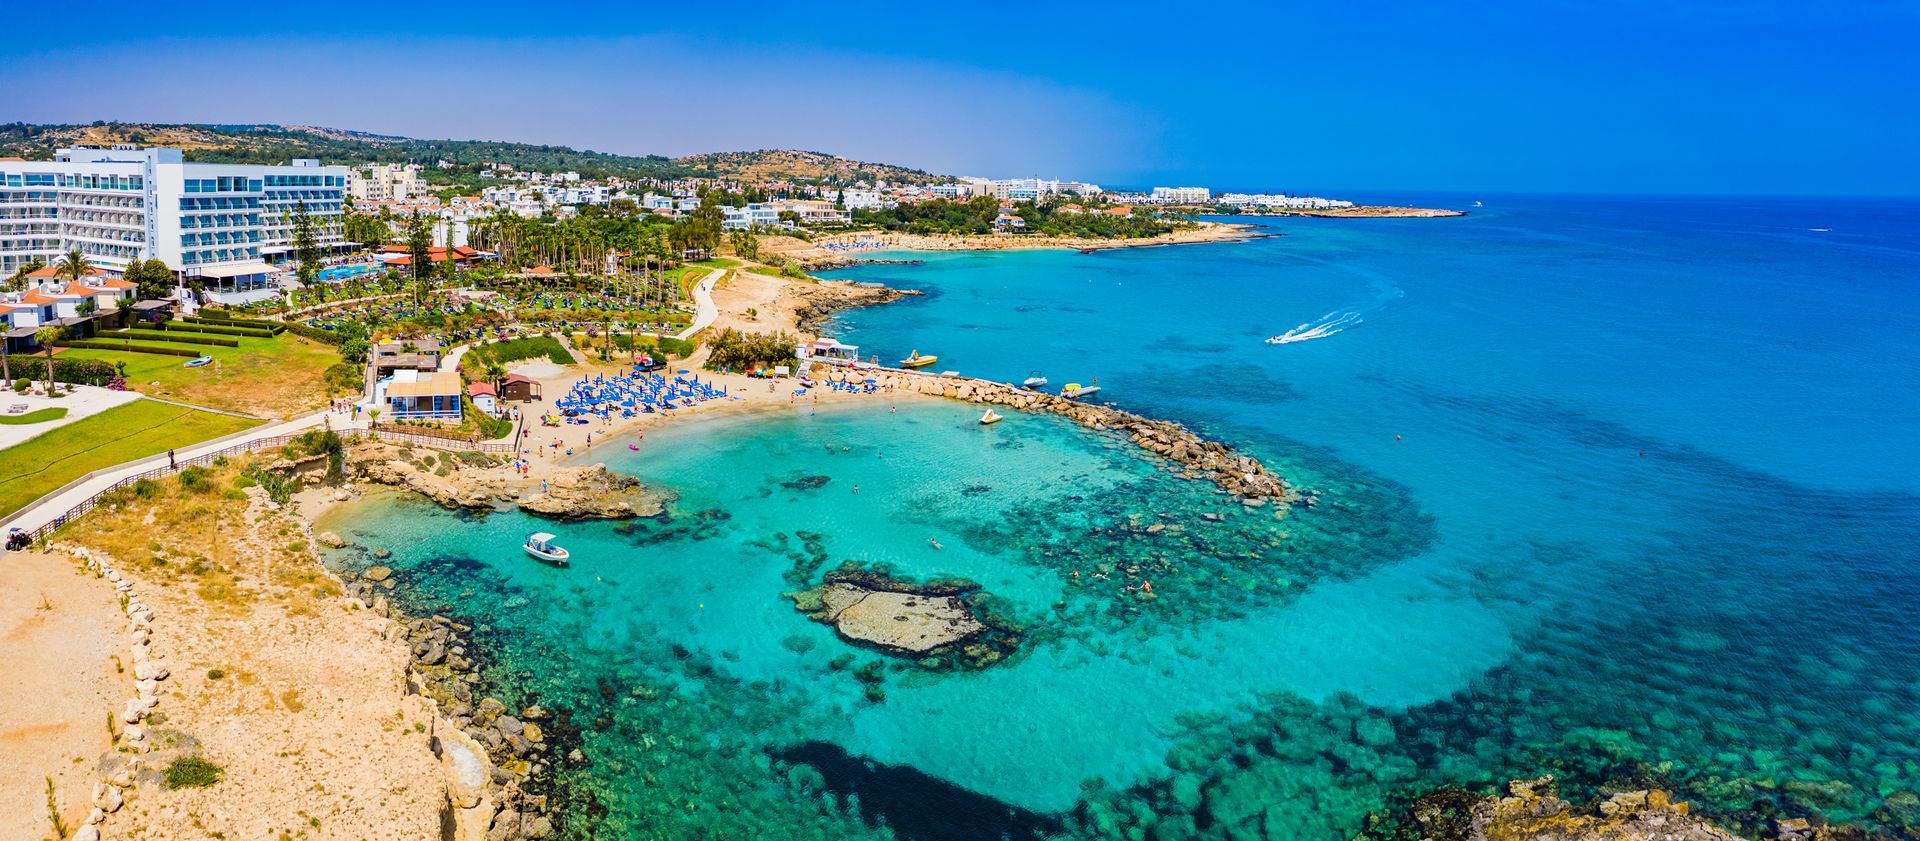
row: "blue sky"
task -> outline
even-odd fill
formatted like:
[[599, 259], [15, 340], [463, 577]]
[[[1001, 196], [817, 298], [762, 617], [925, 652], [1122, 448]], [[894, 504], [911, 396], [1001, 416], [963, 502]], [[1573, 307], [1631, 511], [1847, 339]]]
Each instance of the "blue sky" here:
[[1418, 4], [1375, 2], [1217, 4], [742, 4], [566, 3], [551, 8], [470, 2], [431, 7], [183, 4], [171, 9], [105, 0], [77, 19], [68, 5], [33, 2], [9, 10], [10, 49], [0, 59], [0, 121], [266, 122], [322, 125], [402, 135], [536, 141], [642, 155], [793, 146], [965, 175], [1074, 177], [1110, 185], [1203, 184], [1218, 188], [1917, 195], [1920, 184], [1920, 3], [1644, 2]]

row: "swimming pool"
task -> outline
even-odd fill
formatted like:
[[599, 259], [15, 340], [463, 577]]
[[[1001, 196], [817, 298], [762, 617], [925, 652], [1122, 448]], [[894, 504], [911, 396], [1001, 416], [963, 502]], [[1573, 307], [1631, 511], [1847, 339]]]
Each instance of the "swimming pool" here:
[[334, 282], [350, 279], [356, 276], [378, 274], [384, 270], [385, 265], [374, 261], [374, 263], [355, 264], [329, 267], [321, 270], [318, 276], [319, 281]]

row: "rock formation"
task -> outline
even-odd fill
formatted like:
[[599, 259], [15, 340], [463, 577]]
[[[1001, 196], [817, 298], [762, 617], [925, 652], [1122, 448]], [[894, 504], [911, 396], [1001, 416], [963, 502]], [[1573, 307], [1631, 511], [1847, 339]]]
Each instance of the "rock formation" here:
[[979, 585], [970, 581], [944, 580], [916, 584], [848, 564], [826, 574], [820, 586], [786, 594], [809, 618], [833, 626], [843, 639], [897, 655], [914, 658], [929, 668], [945, 667], [950, 661], [969, 668], [984, 668], [1012, 652], [1018, 642], [1018, 631], [977, 610], [967, 599], [979, 593]]
[[1578, 808], [1554, 794], [1551, 775], [1535, 779], [1511, 781], [1508, 797], [1480, 796], [1452, 789], [1426, 794], [1411, 805], [1408, 818], [1423, 837], [1439, 841], [1681, 841], [1742, 841], [1737, 837], [1692, 814], [1688, 802], [1671, 800], [1666, 792], [1657, 789], [1616, 793], [1589, 809]]
[[460, 459], [436, 452], [414, 458], [406, 449], [383, 443], [358, 445], [350, 454], [353, 476], [362, 480], [417, 492], [448, 509], [495, 510], [510, 503], [530, 513], [557, 519], [619, 519], [656, 516], [664, 510], [665, 499], [631, 478], [611, 472], [602, 465], [557, 468], [542, 482], [530, 482], [495, 470], [464, 465]]

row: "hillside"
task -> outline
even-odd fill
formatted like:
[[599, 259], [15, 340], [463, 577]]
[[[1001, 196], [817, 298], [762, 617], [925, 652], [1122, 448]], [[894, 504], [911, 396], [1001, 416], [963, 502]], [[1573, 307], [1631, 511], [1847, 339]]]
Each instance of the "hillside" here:
[[373, 162], [433, 164], [444, 159], [466, 170], [488, 161], [541, 171], [576, 171], [590, 178], [611, 176], [668, 178], [699, 177], [761, 181], [778, 180], [839, 183], [863, 179], [925, 184], [935, 178], [927, 172], [891, 165], [854, 161], [818, 152], [775, 150], [703, 154], [679, 158], [622, 155], [558, 146], [493, 141], [417, 139], [330, 128], [261, 124], [139, 124], [43, 125], [15, 123], [0, 125], [0, 155], [47, 159], [55, 148], [76, 143], [161, 145], [185, 148], [189, 160], [240, 163], [282, 163], [293, 158], [317, 158], [332, 165]]
[[882, 180], [892, 183], [925, 184], [941, 179], [926, 171], [885, 164], [856, 161], [820, 152], [792, 150], [760, 150], [749, 152], [730, 152], [710, 153], [677, 158], [672, 162], [699, 176], [736, 178], [753, 181], [767, 181], [785, 179], [834, 183], [848, 183], [864, 180], [870, 182]]

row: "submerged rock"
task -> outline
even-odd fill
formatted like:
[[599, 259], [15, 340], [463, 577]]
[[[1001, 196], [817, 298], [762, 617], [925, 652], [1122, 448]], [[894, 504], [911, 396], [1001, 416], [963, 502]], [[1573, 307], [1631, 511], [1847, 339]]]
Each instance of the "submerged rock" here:
[[968, 581], [941, 580], [918, 584], [849, 565], [828, 573], [820, 586], [787, 594], [798, 609], [816, 620], [833, 626], [843, 639], [908, 658], [925, 668], [937, 669], [946, 665], [949, 658], [976, 669], [998, 661], [1012, 652], [1018, 633], [980, 615], [966, 597], [979, 591], [979, 585]]
[[1466, 841], [1470, 839], [1534, 839], [1546, 841], [1743, 841], [1738, 837], [1692, 814], [1688, 802], [1672, 800], [1660, 789], [1616, 793], [1589, 809], [1579, 809], [1558, 797], [1553, 788], [1553, 776], [1510, 782], [1508, 797], [1478, 796], [1455, 789], [1445, 789], [1422, 796], [1408, 808], [1407, 821], [1418, 828], [1421, 836], [1439, 841]]

